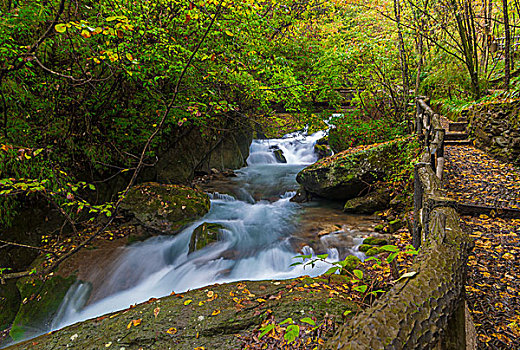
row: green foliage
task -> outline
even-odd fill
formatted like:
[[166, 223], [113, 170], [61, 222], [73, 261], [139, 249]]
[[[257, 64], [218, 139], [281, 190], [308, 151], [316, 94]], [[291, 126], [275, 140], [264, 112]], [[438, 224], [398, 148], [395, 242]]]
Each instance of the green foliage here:
[[363, 118], [356, 112], [351, 113], [345, 113], [344, 115], [336, 116], [331, 120], [331, 124], [335, 126], [331, 131], [329, 137], [329, 145], [337, 152], [361, 145], [377, 143], [387, 141], [406, 134], [406, 123], [393, 122], [387, 118]]

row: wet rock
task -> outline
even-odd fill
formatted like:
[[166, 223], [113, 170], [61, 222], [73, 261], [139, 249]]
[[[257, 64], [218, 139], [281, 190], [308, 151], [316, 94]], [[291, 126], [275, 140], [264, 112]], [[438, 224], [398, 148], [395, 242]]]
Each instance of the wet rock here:
[[219, 241], [220, 237], [220, 231], [225, 228], [222, 225], [214, 223], [208, 223], [204, 222], [204, 223], [195, 228], [193, 232], [190, 240], [189, 249], [189, 253], [202, 249], [208, 245]]
[[384, 251], [379, 247], [372, 247], [364, 254], [369, 257], [371, 256], [374, 256]]
[[300, 184], [309, 192], [325, 198], [341, 200], [347, 200], [358, 196], [362, 193], [367, 191], [370, 186], [376, 182], [383, 179], [394, 170], [397, 159], [402, 153], [406, 146], [408, 139], [401, 139], [356, 149], [347, 150], [321, 160], [312, 165], [305, 168], [297, 175], [297, 182]]
[[296, 193], [290, 200], [292, 202], [298, 203], [302, 203], [307, 202], [311, 200], [312, 195], [306, 191], [304, 187], [300, 186]]
[[385, 210], [389, 206], [390, 200], [390, 195], [385, 191], [380, 191], [378, 192], [373, 192], [361, 197], [354, 198], [349, 200], [345, 203], [343, 211], [347, 213], [362, 214], [372, 214], [377, 211]]
[[389, 242], [385, 239], [383, 239], [375, 237], [368, 237], [363, 240], [363, 245], [380, 246], [387, 245], [388, 243]]
[[389, 229], [389, 232], [387, 233], [394, 233], [405, 225], [403, 221], [399, 219], [395, 219], [397, 220], [390, 221], [388, 225]]
[[328, 145], [324, 145], [316, 143], [314, 147], [314, 151], [317, 155], [319, 160], [332, 155], [333, 153], [331, 149]]
[[[277, 323], [289, 317], [311, 317], [321, 324], [326, 316], [337, 326], [359, 312], [359, 306], [342, 298], [329, 298], [330, 289], [321, 286], [328, 283], [327, 279], [310, 278], [279, 281], [250, 281], [208, 286], [203, 288], [158, 299], [153, 299], [125, 310], [75, 324], [57, 331], [45, 334], [35, 339], [13, 345], [11, 349], [38, 350], [65, 349], [135, 349], [142, 348], [165, 349], [191, 349], [203, 347], [207, 349], [244, 349], [243, 339], [253, 336], [252, 332], [259, 327], [266, 318], [265, 310], [271, 309]], [[314, 283], [320, 284], [320, 288], [313, 288], [313, 293], [308, 293], [308, 286]], [[331, 279], [340, 283], [343, 278], [333, 275]], [[351, 316], [343, 317], [344, 310], [352, 310]], [[324, 339], [332, 336], [332, 332], [323, 334]], [[240, 302], [236, 301], [239, 296]]]
[[316, 141], [316, 144], [319, 145], [328, 145], [329, 143], [328, 139], [330, 138], [327, 136], [325, 136]]
[[208, 195], [197, 190], [188, 187], [176, 185], [169, 185], [154, 183], [145, 183], [132, 188], [122, 203], [121, 208], [132, 215], [145, 227], [164, 234], [174, 234], [178, 232], [187, 225], [198, 219], [207, 213], [210, 208], [210, 201]]
[[1, 331], [9, 327], [16, 315], [20, 306], [22, 300], [18, 289], [16, 285], [15, 281], [10, 281], [3, 285], [0, 283], [0, 331]]
[[363, 244], [359, 246], [358, 250], [362, 252], [366, 252], [374, 246], [367, 244]]
[[57, 312], [59, 307], [69, 288], [76, 280], [76, 276], [70, 276], [67, 278], [55, 275], [44, 280], [34, 277], [29, 277], [18, 280], [17, 284], [22, 302], [14, 320], [13, 325], [9, 334], [13, 340], [20, 340], [26, 337], [47, 331], [50, 327], [53, 319]]
[[287, 161], [282, 150], [277, 146], [271, 146], [270, 148], [272, 151], [278, 163], [287, 163]]
[[320, 237], [323, 236], [336, 232], [341, 231], [342, 229], [341, 225], [332, 224], [330, 225], [326, 225], [318, 232], [318, 236]]
[[159, 161], [153, 169], [154, 176], [147, 178], [155, 178], [162, 182], [173, 183], [184, 183], [193, 179], [194, 174], [199, 173], [210, 174], [212, 168], [221, 171], [225, 169], [238, 169], [246, 165], [246, 160], [249, 155], [249, 150], [253, 137], [253, 128], [249, 120], [236, 113], [225, 117], [228, 121], [225, 127], [228, 132], [223, 132], [209, 128], [203, 133], [196, 127], [187, 128], [185, 127], [173, 129], [170, 137], [177, 142], [170, 142], [168, 147], [159, 153]]
[[358, 267], [361, 262], [361, 260], [357, 257], [353, 255], [349, 255], [344, 259], [345, 265], [342, 270], [342, 274], [344, 274], [348, 271], [349, 273], [353, 273], [351, 272]]

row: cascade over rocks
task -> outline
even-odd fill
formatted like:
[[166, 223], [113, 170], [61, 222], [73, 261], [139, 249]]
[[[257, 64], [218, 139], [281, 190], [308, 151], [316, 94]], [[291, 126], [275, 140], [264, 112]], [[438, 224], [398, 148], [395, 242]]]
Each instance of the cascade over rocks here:
[[178, 232], [187, 225], [200, 218], [206, 214], [210, 208], [210, 201], [208, 195], [199, 191], [185, 186], [160, 184], [154, 182], [141, 184], [132, 188], [122, 203], [121, 208], [132, 215], [144, 226], [152, 230], [165, 234], [174, 234]]
[[358, 196], [368, 191], [371, 185], [380, 180], [392, 172], [394, 165], [394, 161], [395, 156], [400, 154], [408, 139], [400, 139], [383, 143], [353, 148], [323, 159], [303, 169], [297, 176], [297, 182], [302, 185], [306, 192], [330, 199], [339, 200], [347, 200]]

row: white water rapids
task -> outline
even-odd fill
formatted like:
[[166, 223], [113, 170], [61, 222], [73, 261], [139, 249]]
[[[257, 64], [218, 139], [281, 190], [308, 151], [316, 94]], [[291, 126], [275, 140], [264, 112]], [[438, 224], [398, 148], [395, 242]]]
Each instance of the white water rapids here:
[[[314, 143], [326, 133], [319, 132], [308, 136], [303, 133], [293, 133], [281, 139], [254, 140], [250, 148], [248, 166], [237, 171], [237, 177], [233, 179], [239, 189], [237, 198], [216, 193], [211, 196], [211, 210], [207, 215], [175, 236], [163, 236], [151, 238], [144, 242], [125, 247], [123, 253], [111, 266], [107, 266], [108, 272], [97, 294], [106, 296], [85, 306], [91, 288], [86, 284], [76, 284], [69, 290], [52, 325], [54, 329], [124, 308], [147, 300], [152, 297], [162, 297], [174, 291], [178, 293], [212, 284], [243, 280], [286, 279], [308, 274], [316, 276], [326, 271], [331, 265], [319, 263], [315, 268], [291, 267], [294, 255], [314, 253], [310, 247], [304, 247], [301, 253], [290, 244], [290, 238], [296, 229], [295, 218], [301, 213], [302, 207], [289, 201], [296, 187], [295, 176], [301, 169], [315, 161]], [[221, 241], [188, 255], [188, 246], [193, 229], [204, 222], [218, 223], [224, 226]], [[278, 163], [273, 154], [272, 145], [281, 149], [288, 163]], [[328, 252], [331, 262], [340, 259], [337, 248], [329, 247]]]

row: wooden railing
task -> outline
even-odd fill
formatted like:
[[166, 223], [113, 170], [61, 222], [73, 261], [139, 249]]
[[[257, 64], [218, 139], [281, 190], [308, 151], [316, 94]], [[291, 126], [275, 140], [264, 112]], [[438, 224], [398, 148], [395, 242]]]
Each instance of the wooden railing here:
[[440, 120], [440, 116], [433, 111], [430, 106], [426, 103], [425, 99], [419, 98], [416, 102], [417, 106], [416, 117], [416, 132], [418, 135], [420, 140], [424, 142], [426, 150], [422, 160], [424, 162], [429, 162], [437, 177], [442, 180], [442, 176], [444, 167], [444, 142], [446, 131], [442, 126]]

